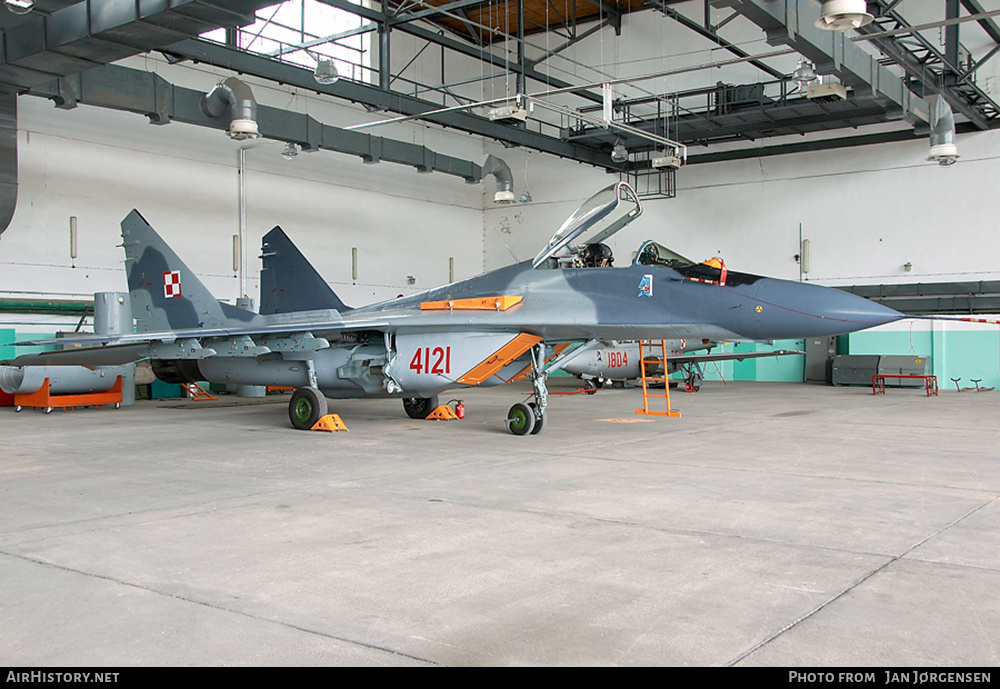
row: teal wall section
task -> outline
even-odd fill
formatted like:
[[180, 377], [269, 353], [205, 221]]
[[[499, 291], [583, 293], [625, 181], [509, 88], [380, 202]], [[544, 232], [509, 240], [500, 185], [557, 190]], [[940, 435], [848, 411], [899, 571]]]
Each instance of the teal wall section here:
[[165, 383], [157, 379], [151, 385], [151, 395], [152, 399], [171, 399], [184, 397], [184, 392], [179, 384], [173, 384]]
[[946, 330], [936, 327], [929, 331], [862, 331], [845, 336], [848, 340], [849, 354], [908, 355], [925, 355], [931, 358], [932, 373], [938, 377], [939, 388], [951, 390], [956, 389], [952, 378], [961, 378], [960, 387], [973, 387], [972, 379], [981, 379], [980, 386], [1000, 387], [1000, 330], [994, 329], [959, 330]]
[[[789, 382], [803, 382], [804, 376], [805, 355], [770, 356], [734, 362], [734, 380]], [[804, 351], [805, 344], [804, 340], [779, 340], [772, 343], [736, 343], [733, 348], [733, 352], [746, 352], [769, 351], [781, 349]]]
[[[710, 362], [703, 364], [704, 376], [705, 380], [722, 380], [802, 382], [804, 378], [805, 355], [787, 355], [778, 357], [763, 357], [752, 359]], [[804, 351], [804, 340], [783, 340], [772, 343], [738, 342], [724, 343], [713, 348], [711, 353], [736, 353], [766, 351], [785, 349]], [[682, 379], [683, 375], [676, 373], [673, 378]]]
[[20, 347], [9, 346], [15, 342], [25, 340], [32, 340], [53, 339], [57, 336], [53, 333], [40, 333], [22, 334], [18, 335], [14, 329], [0, 329], [0, 360], [5, 359], [12, 359], [20, 355], [45, 351], [51, 351], [57, 348], [53, 345], [50, 346]]

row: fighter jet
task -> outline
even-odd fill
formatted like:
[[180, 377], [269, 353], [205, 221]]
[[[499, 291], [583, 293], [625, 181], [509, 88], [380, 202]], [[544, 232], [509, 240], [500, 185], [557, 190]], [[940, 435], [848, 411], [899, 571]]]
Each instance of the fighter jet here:
[[[595, 392], [607, 382], [619, 382], [640, 378], [643, 374], [639, 342], [607, 342], [591, 348], [580, 348], [575, 354], [569, 355], [561, 362], [560, 369], [594, 386], [589, 390]], [[741, 361], [746, 359], [804, 354], [804, 351], [781, 349], [766, 351], [742, 352], [710, 352], [720, 343], [710, 340], [680, 340], [664, 340], [664, 348], [666, 352], [666, 372], [668, 376], [678, 371], [682, 372], [686, 390], [693, 392], [699, 390], [704, 379], [703, 368], [705, 363], [732, 360]], [[658, 361], [654, 367], [662, 372], [664, 362]]]
[[[298, 275], [281, 275], [281, 257], [271, 256], [278, 271], [262, 279], [262, 314], [217, 301], [137, 211], [130, 212], [121, 225], [136, 334], [59, 339], [62, 344], [97, 344], [101, 347], [21, 356], [13, 364], [118, 364], [149, 357], [156, 374], [166, 382], [212, 381], [226, 384], [294, 386], [287, 413], [294, 428], [309, 429], [328, 411], [327, 398], [399, 397], [411, 418], [426, 417], [437, 405], [437, 394], [446, 390], [506, 384], [527, 372], [533, 386], [533, 400], [512, 405], [505, 422], [514, 435], [536, 434], [546, 423], [547, 375], [561, 365], [556, 346], [592, 347], [601, 340], [678, 339], [745, 340], [789, 339], [845, 333], [903, 319], [899, 312], [840, 290], [729, 271], [723, 266], [695, 263], [652, 241], [643, 242], [631, 264], [617, 268], [605, 240], [641, 215], [642, 207], [633, 189], [622, 181], [597, 193], [572, 213], [535, 258], [428, 291], [351, 309], [306, 270]], [[263, 247], [265, 260], [282, 246]]]

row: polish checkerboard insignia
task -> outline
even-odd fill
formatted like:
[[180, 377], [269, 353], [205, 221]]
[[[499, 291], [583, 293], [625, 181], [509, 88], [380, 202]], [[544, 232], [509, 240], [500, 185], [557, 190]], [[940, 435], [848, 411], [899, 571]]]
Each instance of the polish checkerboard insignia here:
[[163, 272], [163, 278], [164, 294], [165, 298], [171, 298], [181, 296], [181, 288], [180, 271], [178, 270]]

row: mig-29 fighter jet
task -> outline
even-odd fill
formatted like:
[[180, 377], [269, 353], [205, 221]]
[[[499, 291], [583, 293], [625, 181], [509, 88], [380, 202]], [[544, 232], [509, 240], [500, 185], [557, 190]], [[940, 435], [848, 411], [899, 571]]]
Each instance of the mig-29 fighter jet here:
[[[534, 393], [532, 401], [511, 406], [506, 425], [515, 435], [535, 434], [544, 426], [547, 401], [546, 377], [567, 353], [608, 340], [678, 339], [727, 341], [789, 339], [845, 333], [899, 320], [902, 313], [840, 290], [741, 273], [688, 260], [651, 240], [643, 243], [630, 266], [615, 267], [605, 240], [641, 214], [641, 205], [633, 189], [622, 181], [595, 194], [570, 216], [535, 258], [424, 292], [353, 309], [345, 306], [311, 268], [289, 275], [279, 255], [290, 242], [265, 242], [260, 315], [216, 300], [136, 210], [121, 223], [136, 334], [63, 339], [59, 343], [100, 343], [100, 348], [24, 355], [13, 364], [118, 364], [149, 357], [157, 375], [166, 382], [212, 381], [226, 384], [295, 386], [288, 408], [291, 425], [308, 430], [327, 412], [327, 398], [399, 397], [411, 418], [426, 417], [437, 405], [437, 394], [445, 390], [505, 384], [529, 371]], [[555, 356], [556, 346], [576, 346]]]

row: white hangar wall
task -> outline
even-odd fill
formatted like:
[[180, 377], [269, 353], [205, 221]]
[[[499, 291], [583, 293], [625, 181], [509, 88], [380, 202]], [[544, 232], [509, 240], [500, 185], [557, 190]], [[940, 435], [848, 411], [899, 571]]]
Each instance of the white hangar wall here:
[[[454, 257], [456, 279], [480, 273], [483, 266], [482, 204], [486, 191], [492, 199], [493, 178], [471, 186], [458, 177], [437, 173], [421, 174], [412, 168], [392, 163], [365, 165], [359, 158], [322, 150], [283, 160], [283, 143], [259, 139], [252, 142], [233, 142], [222, 131], [177, 123], [156, 127], [139, 115], [85, 106], [64, 112], [42, 98], [23, 96], [18, 101], [19, 190], [17, 207], [10, 226], [0, 237], [0, 299], [12, 296], [86, 298], [98, 291], [126, 291], [119, 222], [136, 207], [219, 298], [233, 302], [241, 295], [241, 279], [233, 267], [233, 236], [240, 233], [239, 149], [246, 146], [246, 216], [247, 294], [256, 301], [259, 295], [260, 241], [263, 234], [279, 223], [348, 305], [360, 305], [448, 282], [450, 257]], [[318, 99], [309, 94], [244, 77], [261, 104], [307, 112], [323, 123], [341, 125], [365, 121], [371, 114]], [[409, 124], [375, 134], [409, 141], [452, 156], [476, 160], [484, 155], [481, 141], [433, 128]], [[229, 74], [207, 67], [173, 67], [149, 58], [135, 58], [131, 65], [156, 71], [173, 83], [206, 91]], [[78, 257], [70, 258], [70, 216], [78, 218]], [[52, 328], [69, 326], [67, 318], [49, 317], [40, 319]], [[358, 280], [352, 280], [351, 247], [358, 248]], [[3, 314], [0, 320], [24, 322], [25, 317]]]
[[[643, 216], [612, 241], [619, 266], [644, 239], [655, 239], [694, 260], [721, 255], [733, 269], [798, 280], [799, 227], [811, 246], [808, 280], [834, 285], [990, 280], [1000, 279], [1000, 243], [997, 239], [996, 202], [1000, 172], [1000, 132], [984, 132], [957, 136], [962, 159], [947, 169], [926, 161], [927, 140], [687, 166], [677, 172], [677, 198], [646, 201]], [[534, 203], [486, 209], [486, 265], [492, 268], [511, 262], [509, 248], [521, 259], [535, 254], [577, 204], [618, 177], [585, 166], [532, 154], [528, 157], [527, 176]], [[525, 183], [524, 152], [507, 153], [518, 189]]]

